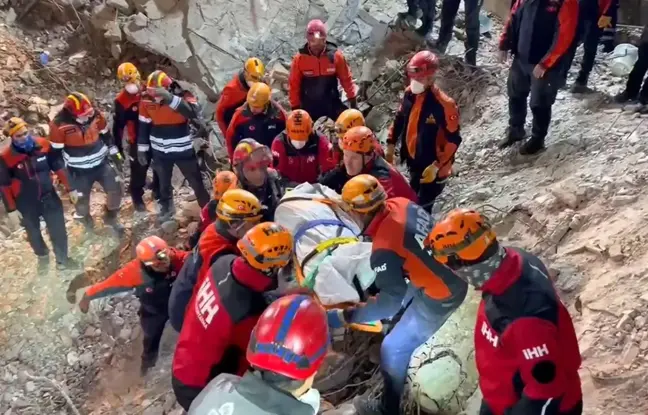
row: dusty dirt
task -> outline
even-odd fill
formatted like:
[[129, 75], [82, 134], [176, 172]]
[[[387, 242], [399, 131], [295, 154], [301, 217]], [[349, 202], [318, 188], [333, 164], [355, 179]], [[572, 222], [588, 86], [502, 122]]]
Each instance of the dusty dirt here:
[[[461, 97], [466, 121], [462, 128], [464, 140], [457, 158], [457, 173], [445, 191], [439, 208], [444, 211], [455, 206], [481, 206], [493, 219], [509, 244], [535, 251], [551, 266], [556, 285], [575, 319], [583, 358], [582, 372], [586, 414], [648, 414], [648, 295], [643, 287], [648, 279], [646, 227], [648, 197], [641, 192], [648, 178], [648, 120], [631, 111], [608, 105], [609, 95], [620, 91], [624, 80], [611, 77], [604, 64], [599, 64], [590, 84], [599, 91], [585, 96], [573, 96], [567, 91], [559, 92], [546, 152], [534, 157], [520, 157], [514, 149], [502, 151], [495, 148], [507, 125], [506, 68], [493, 62], [494, 40], [483, 39], [478, 61], [492, 75], [482, 76], [479, 95]], [[65, 299], [73, 275], [35, 275], [36, 262], [20, 230], [0, 242], [3, 292], [0, 304], [0, 414], [72, 413], [60, 391], [47, 382], [29, 379], [28, 374], [48, 377], [64, 388], [81, 414], [154, 414], [179, 413], [169, 389], [174, 334], [167, 330], [158, 367], [143, 380], [138, 373], [141, 336], [136, 322], [137, 301], [130, 295], [94, 303], [89, 315], [83, 315]], [[51, 79], [25, 82], [19, 77], [28, 65], [36, 70], [34, 50], [0, 27], [2, 107], [7, 111], [33, 96], [60, 102], [66, 86]], [[94, 269], [87, 280], [102, 278], [130, 257], [132, 225], [121, 244], [102, 229], [99, 237], [84, 241], [80, 226], [68, 221], [73, 256]], [[113, 80], [83, 84], [107, 104], [117, 89]], [[102, 194], [95, 192], [94, 213], [98, 217]], [[129, 223], [132, 213], [127, 205], [121, 216]], [[450, 53], [462, 51], [462, 45], [450, 47]], [[381, 93], [382, 101], [395, 98]]]

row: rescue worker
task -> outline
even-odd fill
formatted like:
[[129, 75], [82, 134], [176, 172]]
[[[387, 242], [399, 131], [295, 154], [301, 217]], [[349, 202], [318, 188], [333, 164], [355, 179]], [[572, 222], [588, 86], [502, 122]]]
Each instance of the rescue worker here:
[[43, 217], [50, 237], [58, 269], [76, 268], [77, 264], [68, 257], [68, 240], [62, 203], [55, 189], [50, 172], [54, 172], [67, 191], [70, 192], [70, 186], [63, 159], [51, 149], [50, 142], [41, 137], [35, 137], [30, 133], [24, 120], [13, 116], [4, 125], [4, 133], [12, 141], [0, 151], [0, 189], [5, 208], [15, 223], [21, 222], [25, 229], [28, 241], [34, 253], [38, 258], [38, 271], [45, 271], [49, 262], [49, 250], [41, 234], [40, 218]]
[[182, 269], [173, 287], [169, 303], [170, 323], [175, 330], [180, 332], [182, 327], [186, 309], [196, 286], [200, 286], [212, 265], [218, 257], [228, 253], [238, 254], [237, 241], [249, 230], [261, 221], [262, 206], [256, 196], [247, 191], [240, 189], [232, 189], [225, 192], [218, 203], [216, 211], [217, 218], [215, 222], [208, 226], [202, 234], [190, 258]]
[[104, 223], [110, 226], [120, 235], [124, 229], [118, 222], [118, 215], [123, 191], [121, 173], [123, 161], [103, 114], [95, 110], [87, 96], [79, 92], [74, 92], [66, 97], [62, 109], [51, 122], [49, 138], [53, 149], [61, 151], [69, 172], [71, 189], [70, 200], [75, 206], [76, 212], [75, 218], [83, 223], [87, 231], [92, 231], [94, 227], [93, 219], [90, 214], [90, 196], [94, 183], [98, 182], [106, 194]]
[[[117, 77], [124, 87], [117, 96], [114, 103], [113, 126], [113, 134], [118, 151], [124, 156], [123, 145], [123, 139], [128, 142], [128, 157], [130, 168], [130, 177], [129, 190], [135, 211], [144, 212], [146, 207], [143, 200], [144, 189], [146, 184], [148, 165], [142, 165], [138, 162], [137, 151], [137, 141], [139, 122], [139, 107], [142, 95], [142, 85], [140, 73], [132, 63], [126, 62], [118, 66]], [[157, 173], [153, 172], [152, 191], [154, 199], [158, 200], [158, 191], [159, 185]]]
[[407, 4], [408, 10], [405, 12], [398, 13], [398, 21], [404, 23], [406, 27], [410, 28], [415, 26], [420, 15], [422, 24], [414, 30], [416, 33], [427, 40], [432, 31], [436, 12], [436, 1], [432, 0], [407, 0]]
[[509, 72], [508, 82], [509, 108], [509, 126], [506, 137], [500, 143], [499, 148], [505, 148], [524, 139], [526, 135], [524, 127], [527, 113], [527, 97], [531, 94], [529, 106], [533, 115], [531, 138], [524, 143], [520, 149], [520, 153], [526, 155], [535, 154], [543, 150], [551, 119], [551, 109], [556, 97], [558, 89], [564, 86], [568, 67], [571, 63], [571, 50], [578, 23], [578, 0], [563, 0], [559, 5], [548, 0], [536, 1], [518, 0], [512, 8], [500, 38], [499, 49], [499, 61], [506, 62], [510, 52], [514, 57]]
[[285, 188], [281, 182], [281, 178], [277, 172], [270, 167], [273, 163], [273, 157], [270, 149], [266, 146], [259, 143], [252, 139], [244, 139], [237, 145], [233, 155], [232, 162], [233, 169], [238, 179], [240, 187], [250, 192], [256, 196], [264, 207], [263, 217], [263, 221], [272, 221], [274, 218], [274, 213], [279, 202], [285, 192]]
[[150, 368], [154, 367], [157, 361], [160, 343], [166, 323], [169, 319], [168, 310], [168, 303], [173, 284], [181, 268], [189, 256], [191, 252], [179, 250], [169, 246], [164, 240], [157, 236], [150, 236], [141, 240], [136, 247], [136, 257], [106, 279], [89, 287], [84, 294], [79, 304], [79, 308], [83, 313], [87, 313], [91, 301], [100, 298], [134, 290], [140, 302], [140, 308], [138, 313], [143, 334], [143, 349], [141, 359], [141, 375], [144, 376]]
[[402, 197], [416, 202], [418, 197], [401, 173], [376, 152], [374, 144], [376, 140], [372, 131], [368, 127], [360, 126], [349, 129], [345, 134], [340, 144], [343, 154], [343, 164], [337, 167], [321, 177], [319, 182], [339, 193], [350, 179], [359, 175], [368, 174], [376, 178], [383, 185], [389, 198], [396, 197]]
[[400, 413], [400, 399], [404, 389], [411, 354], [435, 333], [462, 302], [467, 292], [467, 284], [431, 256], [423, 244], [432, 227], [433, 220], [429, 213], [419, 205], [400, 197], [389, 199], [383, 187], [375, 177], [368, 175], [359, 175], [349, 180], [342, 190], [342, 198], [353, 211], [361, 215], [365, 225], [363, 235], [370, 237], [373, 243], [370, 263], [376, 274], [375, 284], [380, 293], [365, 303], [342, 309], [335, 309], [328, 312], [330, 328], [339, 328], [350, 323], [363, 323], [392, 318], [404, 308], [402, 316], [381, 344], [381, 368], [385, 384], [381, 401], [357, 399], [354, 404], [359, 415], [379, 414], [395, 415]]
[[454, 100], [446, 95], [435, 83], [435, 77], [439, 64], [437, 56], [429, 51], [420, 51], [411, 58], [407, 65], [407, 73], [411, 81], [406, 90], [387, 139], [386, 160], [393, 163], [395, 147], [401, 140], [400, 151], [401, 161], [405, 162], [409, 170], [411, 187], [418, 193], [419, 204], [430, 212], [437, 197], [441, 194], [452, 171], [455, 154], [462, 140], [460, 133], [459, 112]]
[[184, 90], [164, 72], [158, 70], [149, 75], [146, 85], [146, 94], [142, 99], [139, 112], [138, 151], [138, 161], [143, 166], [148, 166], [152, 156], [153, 167], [159, 178], [160, 220], [164, 221], [172, 217], [175, 209], [173, 202], [172, 186], [171, 182], [174, 164], [178, 167], [194, 192], [198, 202], [201, 207], [207, 204], [210, 198], [204, 184], [194, 148], [190, 125], [191, 121], [199, 122], [200, 112], [196, 99], [190, 92]]
[[[340, 143], [344, 136], [344, 135], [350, 128], [358, 126], [366, 126], [365, 120], [363, 115], [358, 109], [347, 109], [341, 113], [335, 122], [334, 126], [337, 140], [336, 142], [332, 143], [333, 147], [332, 152], [335, 165], [342, 163], [343, 157], [343, 153], [340, 147]], [[377, 137], [374, 141], [375, 152], [382, 157], [384, 157], [384, 151]]]
[[[464, 39], [465, 52], [464, 57], [465, 63], [472, 66], [476, 66], [477, 51], [479, 46], [480, 34], [480, 23], [479, 18], [482, 1], [478, 0], [464, 0], [465, 41]], [[448, 44], [452, 38], [455, 20], [461, 0], [442, 0], [441, 17], [440, 15], [441, 24], [439, 30], [438, 39], [436, 43], [436, 48], [440, 53], [445, 54]], [[435, 4], [437, 0], [430, 0]]]
[[289, 76], [289, 99], [292, 110], [302, 109], [308, 112], [312, 119], [316, 121], [324, 115], [334, 121], [347, 107], [342, 103], [338, 87], [338, 80], [345, 92], [351, 108], [357, 108], [356, 88], [351, 71], [343, 54], [335, 44], [327, 41], [327, 29], [322, 21], [316, 19], [309, 22], [306, 29], [306, 43], [293, 58]]
[[223, 89], [216, 105], [215, 118], [223, 135], [226, 135], [228, 127], [237, 108], [245, 104], [248, 92], [253, 84], [257, 82], [262, 82], [265, 75], [265, 67], [262, 61], [255, 57], [247, 59], [242, 70], [236, 74], [228, 84]]
[[482, 292], [482, 299], [478, 310], [475, 328], [475, 357], [483, 399], [480, 415], [523, 414], [580, 415], [583, 410], [581, 383], [578, 372], [581, 360], [577, 338], [571, 318], [551, 283], [548, 270], [539, 258], [523, 250], [500, 245], [493, 229], [484, 216], [474, 210], [455, 209], [434, 226], [426, 241], [435, 259], [450, 268], [462, 279]]
[[648, 106], [648, 77], [645, 77], [648, 67], [648, 25], [644, 25], [642, 34], [638, 49], [638, 59], [635, 63], [632, 70], [629, 74], [625, 89], [614, 97], [614, 100], [619, 103], [625, 103], [629, 101], [633, 101], [638, 99], [640, 104], [644, 106]]
[[593, 68], [596, 55], [598, 50], [598, 46], [601, 41], [605, 30], [613, 27], [616, 23], [616, 19], [618, 7], [618, 0], [579, 0], [579, 17], [578, 28], [574, 45], [574, 50], [579, 42], [583, 42], [583, 56], [581, 66], [576, 79], [571, 88], [571, 93], [584, 93], [589, 92], [588, 83], [589, 76]]
[[269, 85], [259, 82], [252, 85], [247, 95], [247, 101], [235, 111], [227, 131], [226, 138], [228, 153], [231, 159], [235, 148], [242, 139], [247, 138], [251, 138], [264, 145], [270, 147], [274, 138], [285, 129], [286, 123], [286, 113], [278, 103], [271, 99], [271, 91]]
[[287, 119], [285, 131], [275, 138], [272, 144], [272, 152], [274, 159], [275, 168], [287, 186], [292, 187], [305, 182], [316, 183], [319, 175], [335, 168], [335, 163], [331, 155], [331, 144], [325, 136], [313, 129], [313, 121], [306, 111], [298, 109], [291, 112]]
[[[301, 295], [290, 295], [280, 298], [269, 305], [257, 322], [252, 332], [246, 354], [248, 362], [254, 370], [247, 371], [242, 378], [226, 374], [221, 374], [211, 381], [194, 401], [189, 410], [189, 415], [206, 415], [218, 413], [225, 413], [228, 406], [237, 409], [230, 414], [261, 415], [314, 415], [318, 413], [320, 405], [320, 395], [318, 390], [313, 388], [313, 381], [324, 360], [329, 344], [329, 335], [325, 310], [312, 297]], [[294, 357], [289, 360], [286, 356]]]
[[230, 171], [219, 171], [213, 181], [213, 199], [201, 209], [199, 225], [194, 233], [190, 237], [188, 243], [189, 248], [193, 249], [196, 245], [203, 231], [212, 223], [217, 219], [217, 206], [224, 193], [228, 190], [237, 188], [238, 184], [238, 180], [235, 174]]
[[241, 254], [231, 253], [218, 256], [188, 305], [184, 322], [177, 344], [172, 365], [172, 385], [178, 403], [186, 410], [201, 391], [212, 379], [222, 373], [242, 375], [249, 368], [245, 353], [253, 327], [267, 306], [264, 292], [278, 288], [277, 272], [289, 263], [291, 257], [293, 241], [291, 233], [284, 227], [272, 222], [257, 224], [236, 243]]

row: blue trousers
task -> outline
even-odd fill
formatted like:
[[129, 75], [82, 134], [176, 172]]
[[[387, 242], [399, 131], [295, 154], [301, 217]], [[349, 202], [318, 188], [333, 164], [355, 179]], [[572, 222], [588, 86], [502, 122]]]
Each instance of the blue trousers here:
[[455, 308], [450, 308], [445, 311], [433, 310], [425, 300], [422, 291], [410, 285], [408, 292], [403, 302], [404, 306], [410, 302], [400, 320], [385, 338], [381, 346], [381, 367], [385, 385], [385, 389], [383, 393], [383, 405], [387, 414], [399, 414], [400, 400], [405, 387], [410, 359], [414, 351], [431, 337], [445, 322]]

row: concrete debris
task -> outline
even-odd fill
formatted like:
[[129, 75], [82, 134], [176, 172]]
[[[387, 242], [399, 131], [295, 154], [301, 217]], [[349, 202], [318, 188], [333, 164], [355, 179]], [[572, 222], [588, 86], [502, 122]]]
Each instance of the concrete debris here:
[[107, 0], [106, 3], [109, 6], [117, 10], [121, 13], [126, 15], [130, 15], [134, 10], [134, 5], [130, 3], [126, 0]]
[[617, 243], [611, 245], [608, 249], [608, 254], [611, 260], [618, 262], [622, 262], [624, 258], [623, 249], [621, 245]]
[[347, 403], [345, 403], [334, 409], [326, 410], [325, 411], [320, 414], [322, 415], [356, 415], [356, 412], [357, 413], [353, 404]]
[[106, 30], [103, 36], [108, 40], [112, 42], [120, 42], [122, 39], [122, 32], [120, 27], [118, 23], [114, 21], [112, 21], [105, 26]]
[[66, 356], [68, 365], [73, 366], [75, 366], [79, 361], [79, 357], [78, 353], [74, 351], [70, 351]]
[[91, 22], [94, 28], [103, 31], [107, 30], [108, 26], [111, 22], [115, 22], [117, 15], [117, 11], [112, 7], [106, 4], [102, 4], [94, 7], [92, 13]]
[[615, 207], [621, 207], [630, 204], [634, 203], [638, 200], [638, 196], [636, 195], [617, 195], [612, 197], [611, 201], [611, 205]]

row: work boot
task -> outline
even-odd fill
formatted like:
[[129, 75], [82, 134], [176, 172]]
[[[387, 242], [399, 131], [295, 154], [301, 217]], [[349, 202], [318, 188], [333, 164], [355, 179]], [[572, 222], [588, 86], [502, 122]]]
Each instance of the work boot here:
[[475, 67], [477, 66], [476, 62], [476, 58], [477, 54], [475, 50], [471, 50], [465, 53], [465, 55], [464, 60], [466, 64]]
[[38, 256], [37, 265], [37, 270], [39, 274], [43, 273], [48, 271], [49, 265], [49, 253], [46, 254]]
[[532, 137], [524, 143], [520, 149], [520, 154], [525, 155], [533, 155], [545, 150], [546, 149], [544, 143], [544, 137]]
[[135, 201], [134, 199], [133, 203], [133, 207], [135, 212], [146, 212], [147, 210], [145, 203], [144, 204], [143, 200], [139, 200]]
[[625, 103], [633, 100], [637, 97], [631, 95], [627, 90], [623, 90], [622, 92], [618, 94], [613, 97], [613, 101], [617, 103]]
[[511, 146], [517, 142], [523, 140], [526, 136], [526, 132], [523, 127], [513, 127], [509, 126], [507, 130], [506, 137], [498, 143], [498, 149], [503, 149]]
[[124, 228], [118, 221], [117, 215], [118, 217], [119, 210], [106, 210], [104, 217], [104, 223], [109, 226], [112, 227], [115, 232], [120, 236], [124, 233]]
[[441, 54], [445, 54], [448, 46], [449, 42], [438, 39], [435, 45], [435, 49]]
[[57, 260], [56, 265], [57, 270], [59, 271], [78, 270], [81, 268], [79, 264], [71, 258], [70, 259], [69, 257], [64, 260], [61, 261]]
[[591, 92], [587, 85], [587, 79], [581, 76], [579, 76], [575, 81], [570, 90], [571, 93], [577, 94], [581, 94]]
[[406, 28], [412, 28], [416, 25], [417, 17], [417, 13], [412, 11], [408, 11], [406, 12], [402, 12], [397, 14], [397, 20], [398, 24]]
[[85, 216], [81, 216], [76, 213], [73, 214], [73, 218], [81, 223], [82, 223], [86, 231], [86, 233], [90, 234], [94, 233], [94, 223], [93, 219], [89, 214]]
[[150, 369], [151, 369], [156, 366], [157, 357], [150, 359], [142, 359], [141, 361], [140, 372], [140, 376], [142, 377], [146, 376]]
[[416, 33], [427, 40], [428, 35], [430, 34], [433, 28], [433, 23], [431, 19], [427, 18], [423, 18], [421, 26], [415, 30]]
[[399, 415], [397, 414], [389, 414], [383, 404], [382, 400], [377, 399], [373, 399], [366, 396], [357, 396], [353, 401], [353, 405], [356, 411], [357, 415]]

